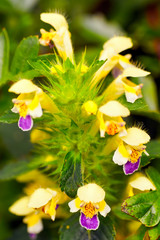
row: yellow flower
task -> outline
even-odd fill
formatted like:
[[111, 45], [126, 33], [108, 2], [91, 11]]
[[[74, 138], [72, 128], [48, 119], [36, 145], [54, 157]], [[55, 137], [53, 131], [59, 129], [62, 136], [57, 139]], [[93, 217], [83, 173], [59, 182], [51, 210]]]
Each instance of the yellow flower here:
[[145, 191], [156, 190], [156, 189], [152, 182], [142, 173], [138, 172], [131, 176], [131, 177], [128, 184], [127, 191], [128, 195], [131, 196], [132, 196], [139, 192], [139, 193]]
[[97, 85], [99, 81], [103, 78], [107, 76], [107, 75], [116, 65], [119, 61], [119, 57], [120, 55], [118, 53], [132, 47], [133, 45], [131, 39], [126, 37], [120, 36], [116, 36], [118, 37], [114, 37], [109, 40], [103, 45], [103, 49], [100, 54], [99, 60], [106, 60], [104, 64], [100, 67], [98, 71], [96, 72], [92, 81], [92, 86]]
[[37, 234], [43, 230], [43, 226], [41, 218], [43, 217], [43, 214], [32, 208], [28, 207], [29, 197], [30, 196], [25, 196], [16, 201], [9, 209], [10, 212], [18, 216], [26, 216], [23, 221], [27, 224], [27, 229], [28, 233], [33, 234]]
[[74, 63], [74, 59], [72, 45], [71, 40], [70, 33], [68, 29], [68, 24], [64, 16], [58, 13], [42, 13], [40, 16], [41, 20], [46, 23], [50, 24], [54, 29], [55, 30], [51, 29], [50, 32], [47, 32], [43, 29], [40, 30], [42, 35], [40, 39], [40, 43], [43, 45], [49, 45], [51, 41], [51, 39], [54, 43], [59, 54], [62, 58], [64, 60], [66, 60], [68, 58], [70, 59], [72, 63]]
[[[101, 137], [105, 137], [105, 132], [109, 135], [114, 135], [119, 132], [119, 136], [123, 136], [126, 135], [125, 124], [125, 123], [122, 118], [122, 117], [126, 117], [129, 116], [130, 112], [129, 110], [117, 101], [108, 101], [105, 105], [101, 106], [98, 111], [97, 117], [99, 121], [100, 129], [100, 135]], [[104, 121], [104, 117], [105, 115], [105, 119]]]
[[56, 211], [59, 205], [65, 202], [67, 198], [65, 194], [59, 191], [56, 191], [50, 188], [38, 188], [29, 196], [25, 196], [16, 201], [9, 209], [10, 212], [16, 215], [21, 216], [25, 216], [23, 220], [24, 223], [27, 224], [27, 229], [28, 233], [33, 234], [37, 234], [43, 230], [42, 218], [48, 218], [50, 217], [54, 222], [56, 214]]
[[137, 85], [125, 78], [128, 77], [142, 77], [146, 76], [150, 73], [134, 66], [129, 60], [131, 56], [127, 55], [123, 56], [119, 54], [122, 51], [132, 47], [132, 42], [130, 38], [124, 37], [114, 37], [105, 43], [103, 47], [104, 49], [101, 51], [99, 60], [105, 60], [105, 62], [98, 70], [95, 74], [92, 80], [92, 87], [93, 87], [98, 84], [101, 79], [105, 78], [112, 69], [113, 69], [113, 74], [116, 79], [112, 82], [104, 92], [103, 95], [105, 96], [104, 101], [112, 100], [116, 99], [122, 95], [124, 92], [125, 94], [128, 102], [134, 103], [136, 99], [137, 99], [142, 97], [141, 90], [141, 89], [143, 85], [141, 84]]
[[78, 189], [77, 194], [78, 197], [70, 202], [69, 201], [70, 212], [77, 212], [79, 209], [81, 212], [80, 219], [80, 223], [82, 227], [86, 228], [88, 230], [96, 230], [99, 226], [98, 212], [103, 216], [105, 217], [110, 211], [111, 210], [104, 200], [105, 196], [105, 192], [104, 191], [101, 187], [94, 183], [90, 183], [88, 184], [83, 186]]
[[141, 90], [143, 84], [136, 85], [134, 83], [127, 79], [127, 77], [144, 77], [148, 75], [150, 73], [139, 68], [133, 66], [125, 69], [123, 71], [107, 88], [103, 93], [102, 95], [104, 96], [104, 101], [111, 100], [115, 99], [119, 97], [123, 94], [125, 93], [126, 98], [128, 102], [134, 103], [137, 99], [142, 97]]
[[123, 165], [123, 168], [124, 172], [126, 175], [131, 174], [137, 170], [138, 170], [140, 164], [140, 160], [143, 152], [147, 155], [149, 154], [145, 151], [146, 146], [143, 144], [145, 144], [150, 141], [150, 137], [145, 131], [135, 127], [133, 127], [127, 129], [127, 135], [126, 135], [122, 137], [118, 147], [113, 156], [113, 160], [116, 164], [121, 165]]

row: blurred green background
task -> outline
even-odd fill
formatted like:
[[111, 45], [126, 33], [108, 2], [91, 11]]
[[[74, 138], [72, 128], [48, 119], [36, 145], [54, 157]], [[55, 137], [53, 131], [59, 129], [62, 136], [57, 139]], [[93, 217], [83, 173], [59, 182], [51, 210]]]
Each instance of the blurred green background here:
[[[39, 35], [39, 29], [47, 26], [40, 21], [40, 12], [55, 11], [64, 14], [68, 21], [72, 38], [74, 49], [77, 55], [77, 62], [86, 47], [87, 50], [86, 59], [89, 64], [98, 56], [104, 42], [111, 37], [117, 35], [123, 35], [131, 37], [134, 43], [134, 49], [127, 51], [132, 54], [133, 60], [139, 64], [147, 70], [151, 72], [151, 76], [145, 79], [144, 97], [151, 110], [158, 110], [160, 86], [159, 82], [160, 78], [160, 0], [146, 0], [87, 0], [53, 0], [0, 0], [0, 29], [6, 28], [10, 41], [10, 54], [12, 59], [16, 48], [19, 42], [25, 37], [32, 35]], [[0, 124], [0, 167], [2, 168], [7, 162], [26, 159], [30, 154], [32, 150], [32, 146], [29, 140], [29, 134], [23, 132], [18, 129], [17, 124]], [[14, 216], [8, 212], [8, 208], [21, 194], [23, 185], [13, 181], [0, 182], [0, 240], [11, 239], [22, 239], [13, 232], [15, 228], [20, 225], [21, 219], [17, 217], [16, 221]], [[140, 116], [132, 117], [132, 122], [142, 122], [145, 127], [153, 139], [159, 136], [159, 125], [160, 120], [156, 121], [150, 118]], [[12, 106], [11, 100], [12, 96], [7, 92], [9, 85], [0, 88], [0, 113], [4, 111], [3, 107], [7, 105], [9, 110]], [[49, 48], [40, 47], [40, 53], [51, 51]], [[23, 235], [23, 240], [28, 238]]]

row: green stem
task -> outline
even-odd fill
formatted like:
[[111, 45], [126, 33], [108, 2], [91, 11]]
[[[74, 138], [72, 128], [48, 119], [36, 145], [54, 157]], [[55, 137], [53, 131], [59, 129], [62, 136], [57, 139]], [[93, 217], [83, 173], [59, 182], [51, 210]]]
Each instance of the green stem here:
[[90, 230], [86, 231], [88, 232], [88, 240], [91, 240], [91, 231]]

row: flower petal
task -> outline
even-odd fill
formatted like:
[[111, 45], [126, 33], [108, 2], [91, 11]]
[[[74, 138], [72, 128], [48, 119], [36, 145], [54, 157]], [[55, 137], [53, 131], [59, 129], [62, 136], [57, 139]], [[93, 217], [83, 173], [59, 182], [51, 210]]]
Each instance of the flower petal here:
[[10, 110], [15, 113], [19, 113], [19, 112], [18, 108], [14, 105], [14, 107]]
[[150, 180], [146, 177], [145, 176], [141, 176], [139, 177], [134, 180], [128, 183], [130, 184], [132, 188], [134, 188], [138, 189], [142, 191], [149, 190], [156, 190], [155, 186], [154, 186]]
[[20, 117], [18, 122], [18, 126], [21, 130], [26, 131], [32, 130], [31, 129], [33, 126], [33, 121], [30, 115], [28, 115], [24, 118], [25, 117]]
[[120, 103], [117, 101], [110, 101], [108, 102], [104, 105], [99, 108], [99, 111], [108, 116], [113, 117], [119, 117], [117, 116], [127, 117], [130, 113], [130, 111]]
[[106, 215], [111, 211], [111, 207], [110, 209], [109, 204], [108, 206], [104, 200], [102, 201], [97, 205], [99, 205], [99, 209], [98, 210], [102, 216], [106, 217]]
[[43, 229], [43, 224], [41, 219], [39, 215], [37, 214], [34, 214], [30, 215], [24, 218], [23, 221], [23, 222], [27, 224], [27, 229], [28, 233], [32, 234], [36, 234], [40, 233]]
[[125, 94], [127, 102], [134, 103], [137, 99], [142, 97], [142, 95], [140, 95], [140, 96], [136, 94], [136, 90], [135, 93], [128, 91], [125, 90]]
[[33, 110], [29, 110], [29, 114], [33, 117], [31, 118], [37, 118], [42, 116], [43, 114], [43, 113], [40, 103], [39, 103], [37, 107]]
[[150, 72], [146, 71], [136, 67], [132, 66], [133, 67], [129, 67], [125, 69], [124, 68], [123, 74], [122, 72], [123, 77], [142, 77], [146, 76], [150, 74]]
[[140, 144], [144, 144], [148, 142], [149, 142], [150, 138], [150, 137], [145, 131], [135, 127], [131, 127], [133, 128], [128, 128], [127, 131], [127, 135], [122, 137], [121, 139], [126, 143], [129, 145], [134, 146], [139, 146]]
[[34, 208], [39, 208], [45, 205], [51, 200], [53, 196], [52, 193], [43, 188], [38, 188], [40, 189], [35, 190], [33, 194], [30, 196], [30, 200], [29, 201], [28, 206]]
[[23, 197], [16, 201], [9, 209], [10, 212], [16, 215], [20, 216], [24, 216], [29, 214], [33, 212], [34, 210], [33, 208], [29, 208], [28, 205], [29, 198], [30, 197], [27, 196]]
[[89, 230], [94, 230], [98, 229], [99, 225], [99, 220], [97, 215], [95, 215], [91, 218], [86, 218], [86, 216], [82, 213], [81, 213], [79, 221], [80, 221], [80, 225], [86, 229]]
[[114, 37], [109, 40], [105, 43], [103, 47], [105, 49], [101, 52], [99, 60], [104, 60], [111, 57], [116, 54], [127, 49], [132, 47], [133, 46], [132, 41], [130, 38], [125, 37], [121, 36], [116, 36], [118, 37]]
[[105, 192], [101, 187], [94, 183], [90, 183], [88, 184], [83, 186], [78, 189], [77, 194], [80, 200], [85, 202], [87, 203], [89, 202], [96, 203], [101, 201], [104, 200], [105, 194]]
[[[68, 204], [70, 208], [70, 212], [76, 212], [81, 208], [79, 207], [78, 209], [78, 205], [80, 205], [80, 201], [81, 202], [79, 198], [77, 198], [73, 200], [68, 203]], [[79, 202], [79, 204], [76, 203]]]
[[20, 80], [12, 85], [9, 89], [8, 91], [11, 92], [13, 92], [17, 94], [26, 93], [37, 92], [42, 92], [42, 90], [34, 84], [33, 84], [31, 80], [23, 79], [21, 80]]
[[125, 165], [123, 164], [127, 163], [129, 156], [129, 155], [126, 149], [123, 144], [124, 143], [120, 143], [117, 149], [114, 153], [113, 158], [114, 163], [115, 163], [119, 165]]
[[42, 21], [51, 25], [56, 29], [54, 30], [58, 30], [62, 27], [64, 27], [68, 28], [68, 24], [64, 16], [58, 13], [42, 13], [41, 15], [40, 13], [40, 18]]
[[138, 170], [140, 163], [140, 157], [136, 163], [131, 163], [129, 160], [123, 167], [124, 173], [127, 175], [131, 174], [137, 170]]

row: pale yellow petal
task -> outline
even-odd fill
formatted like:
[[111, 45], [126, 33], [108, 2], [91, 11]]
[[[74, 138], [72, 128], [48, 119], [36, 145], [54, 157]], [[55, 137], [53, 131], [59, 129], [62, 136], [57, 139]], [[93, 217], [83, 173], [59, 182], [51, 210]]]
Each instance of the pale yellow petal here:
[[142, 191], [149, 190], [156, 190], [155, 186], [154, 186], [150, 180], [146, 177], [144, 176], [143, 176], [136, 178], [136, 179], [128, 183], [130, 184], [132, 188], [134, 188], [138, 189]]
[[46, 188], [47, 191], [52, 194], [52, 197], [55, 197], [57, 195], [57, 191], [54, 190], [50, 188]]
[[33, 194], [31, 195], [29, 200], [28, 207], [37, 208], [39, 208], [45, 205], [51, 200], [53, 196], [52, 193], [43, 188], [38, 188], [40, 189], [35, 190]]
[[142, 95], [138, 96], [136, 93], [136, 90], [135, 93], [131, 92], [132, 91], [128, 92], [130, 91], [125, 91], [125, 94], [127, 102], [134, 103], [137, 99], [142, 97]]
[[125, 69], [124, 70], [122, 75], [124, 76], [122, 77], [144, 77], [150, 74], [150, 72], [144, 70], [133, 66], [134, 67], [129, 67]]
[[30, 110], [29, 108], [28, 113], [32, 118], [37, 118], [42, 116], [43, 114], [43, 112], [40, 104], [38, 104], [38, 105], [34, 110]]
[[42, 220], [39, 220], [35, 225], [28, 227], [27, 228], [27, 232], [31, 234], [36, 234], [40, 233], [43, 229], [43, 225]]
[[123, 144], [122, 142], [118, 147], [114, 153], [113, 158], [114, 163], [115, 163], [119, 165], [125, 165], [123, 164], [127, 163], [128, 159], [129, 159], [129, 155], [126, 149]]
[[24, 216], [29, 214], [33, 212], [35, 210], [32, 208], [28, 207], [28, 204], [29, 198], [30, 197], [27, 196], [23, 197], [16, 201], [9, 209], [10, 212], [16, 215], [20, 216]]
[[119, 117], [117, 116], [127, 117], [130, 113], [130, 111], [120, 103], [117, 101], [110, 101], [108, 102], [104, 105], [99, 108], [99, 111], [108, 116], [113, 117]]
[[90, 183], [88, 184], [83, 186], [79, 188], [77, 194], [80, 200], [85, 202], [87, 203], [89, 202], [96, 203], [101, 201], [104, 200], [105, 194], [105, 192], [101, 187], [94, 183]]
[[104, 200], [102, 201], [97, 205], [99, 205], [99, 209], [98, 210], [102, 216], [106, 217], [106, 215], [111, 211], [111, 207], [110, 209], [109, 204], [108, 206]]
[[41, 15], [40, 13], [40, 18], [42, 21], [51, 25], [56, 29], [54, 30], [58, 30], [62, 27], [64, 27], [68, 28], [68, 24], [64, 16], [58, 13], [42, 13]]
[[147, 143], [148, 141], [149, 143], [150, 137], [145, 131], [140, 129], [136, 127], [131, 127], [133, 128], [128, 128], [127, 131], [127, 135], [122, 137], [121, 139], [126, 143], [129, 145], [134, 146], [136, 146]]
[[11, 92], [13, 92], [17, 94], [26, 93], [36, 92], [40, 92], [43, 91], [39, 88], [34, 84], [33, 84], [31, 80], [23, 79], [21, 80], [20, 80], [15, 83], [10, 87], [8, 91]]
[[100, 56], [100, 60], [104, 60], [108, 58], [112, 57], [112, 56], [117, 54], [120, 53], [120, 52], [132, 47], [133, 45], [132, 40], [130, 38], [121, 36], [116, 36], [118, 37], [114, 37], [109, 40], [105, 43], [103, 47], [105, 49], [101, 52]]
[[32, 234], [36, 234], [40, 233], [43, 229], [43, 225], [40, 217], [39, 214], [32, 214], [28, 216], [23, 219], [23, 222], [27, 224], [27, 232]]
[[[76, 199], [73, 200], [68, 203], [68, 204], [70, 208], [70, 212], [76, 212], [81, 208], [78, 208], [76, 203]], [[79, 199], [79, 198], [78, 197], [78, 199]], [[81, 201], [80, 200], [80, 202], [81, 202]]]

